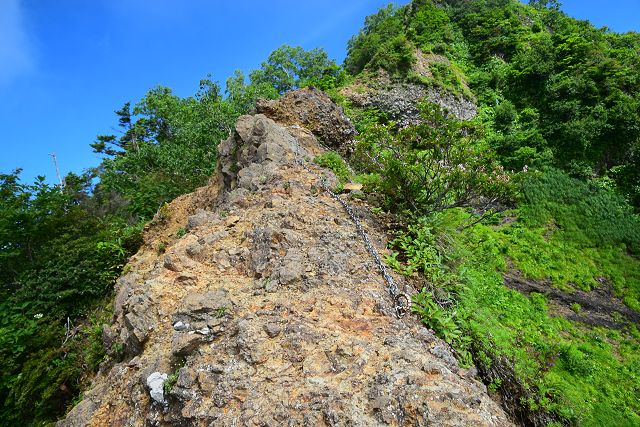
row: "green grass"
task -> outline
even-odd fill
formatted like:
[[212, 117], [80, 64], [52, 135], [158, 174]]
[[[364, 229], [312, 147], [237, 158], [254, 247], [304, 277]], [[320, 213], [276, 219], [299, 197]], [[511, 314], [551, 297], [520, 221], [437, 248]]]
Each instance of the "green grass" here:
[[[456, 300], [454, 305], [441, 308], [423, 300], [432, 294], [426, 290], [415, 301], [415, 310], [422, 316], [424, 323], [453, 345], [463, 357], [472, 349], [476, 363], [488, 363], [487, 354], [507, 357], [516, 375], [528, 390], [520, 402], [530, 410], [553, 414], [560, 422], [581, 425], [640, 425], [640, 336], [635, 326], [631, 326], [621, 331], [589, 326], [551, 315], [546, 297], [536, 293], [526, 296], [505, 286], [502, 273], [511, 268], [516, 268], [529, 278], [550, 280], [553, 286], [564, 288], [578, 287], [587, 290], [597, 286], [596, 277], [608, 277], [618, 293], [633, 307], [637, 304], [640, 262], [626, 254], [622, 245], [586, 247], [585, 241], [575, 242], [561, 230], [550, 227], [527, 227], [521, 220], [501, 225], [479, 224], [460, 230], [470, 216], [462, 210], [449, 210], [438, 217], [416, 223], [423, 231], [407, 230], [412, 239], [396, 240], [394, 247], [400, 251], [401, 271], [433, 272], [438, 259], [444, 260], [439, 270], [446, 279], [430, 279]], [[491, 387], [499, 392], [506, 379], [492, 382]], [[456, 337], [462, 330], [467, 339]]]

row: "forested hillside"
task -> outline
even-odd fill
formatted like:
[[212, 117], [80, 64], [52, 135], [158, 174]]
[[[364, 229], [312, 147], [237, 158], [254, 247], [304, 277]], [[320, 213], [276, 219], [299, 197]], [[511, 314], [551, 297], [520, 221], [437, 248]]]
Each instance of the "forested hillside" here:
[[[460, 358], [476, 365], [490, 389], [500, 395], [502, 403], [522, 424], [637, 425], [640, 421], [637, 395], [640, 391], [638, 315], [640, 308], [640, 230], [638, 218], [640, 125], [640, 34], [617, 34], [565, 16], [556, 2], [479, 1], [415, 1], [404, 7], [390, 6], [367, 18], [363, 30], [351, 40], [345, 66], [363, 93], [394, 81], [431, 86], [478, 102], [478, 116], [469, 122], [435, 114], [432, 107], [423, 106], [424, 123], [398, 131], [383, 112], [355, 113], [370, 120], [361, 121], [360, 148], [353, 160], [365, 174], [365, 186], [380, 197], [382, 205], [405, 218], [387, 262], [408, 277], [417, 278], [424, 290], [414, 299], [414, 311], [431, 327], [455, 347]], [[354, 93], [341, 91], [348, 104]]]
[[[102, 363], [108, 360], [102, 337], [103, 325], [110, 322], [114, 282], [142, 243], [145, 223], [161, 217], [165, 203], [206, 183], [215, 168], [217, 144], [228, 136], [237, 118], [251, 110], [258, 98], [277, 98], [288, 90], [311, 85], [326, 91], [349, 114], [359, 134], [352, 150], [317, 157], [315, 162], [334, 171], [344, 185], [351, 180], [362, 184], [362, 195], [373, 207], [374, 214], [389, 213], [394, 219], [395, 238], [385, 261], [417, 289], [412, 308], [426, 326], [452, 345], [461, 363], [476, 366], [484, 383], [515, 421], [525, 425], [639, 425], [640, 421], [640, 260], [640, 33], [618, 34], [566, 16], [555, 1], [476, 0], [416, 0], [404, 6], [389, 6], [366, 18], [363, 29], [349, 41], [346, 61], [340, 67], [322, 51], [282, 46], [246, 79], [240, 71], [228, 79], [224, 88], [207, 76], [194, 96], [180, 99], [167, 87], [152, 88], [142, 100], [115, 107], [119, 134], [98, 136], [90, 146], [104, 157], [101, 164], [81, 175], [66, 175], [63, 186], [47, 184], [43, 178], [31, 184], [21, 182], [19, 170], [0, 175], [0, 333], [2, 425], [43, 425], [65, 414]], [[418, 94], [410, 107], [387, 94]], [[415, 109], [414, 117], [404, 122], [406, 109]], [[448, 105], [463, 105], [456, 115]]]

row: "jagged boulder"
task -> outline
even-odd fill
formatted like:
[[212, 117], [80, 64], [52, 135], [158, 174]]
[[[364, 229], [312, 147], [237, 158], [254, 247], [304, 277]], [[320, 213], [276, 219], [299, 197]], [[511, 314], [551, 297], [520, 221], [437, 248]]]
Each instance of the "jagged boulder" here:
[[356, 135], [355, 127], [343, 112], [342, 108], [333, 103], [325, 93], [315, 88], [306, 88], [295, 91], [289, 92], [277, 100], [258, 100], [256, 107], [256, 111], [283, 125], [299, 125], [309, 130], [326, 145], [336, 149], [348, 144], [353, 140]]
[[[170, 240], [160, 231], [148, 230], [165, 245], [161, 254], [152, 240], [129, 262], [130, 273], [119, 282], [114, 323], [110, 328], [109, 341], [121, 339], [128, 349], [120, 363], [104, 364], [85, 397], [58, 426], [132, 426], [155, 425], [276, 426], [469, 425], [506, 426], [511, 422], [469, 370], [460, 369], [448, 346], [410, 316], [397, 319], [385, 283], [346, 213], [337, 201], [319, 188], [318, 178], [295, 161], [301, 152], [310, 157], [323, 151], [311, 131], [296, 123], [280, 123], [260, 114], [241, 117], [233, 135], [220, 146], [218, 178], [206, 189], [176, 200], [167, 207], [172, 224], [190, 224], [186, 235]], [[375, 248], [385, 252], [386, 235], [365, 204], [354, 201], [354, 208], [363, 221]], [[290, 102], [300, 97], [294, 93], [271, 107], [292, 117], [303, 116], [305, 103]], [[332, 123], [331, 116], [317, 123]]]

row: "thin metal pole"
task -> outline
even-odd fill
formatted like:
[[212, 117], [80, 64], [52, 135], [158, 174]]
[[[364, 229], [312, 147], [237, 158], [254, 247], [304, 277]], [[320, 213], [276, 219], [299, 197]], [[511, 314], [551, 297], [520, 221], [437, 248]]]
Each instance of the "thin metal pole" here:
[[64, 183], [60, 175], [58, 166], [57, 159], [55, 152], [49, 154], [53, 159], [57, 177], [59, 181], [61, 187], [64, 187]]

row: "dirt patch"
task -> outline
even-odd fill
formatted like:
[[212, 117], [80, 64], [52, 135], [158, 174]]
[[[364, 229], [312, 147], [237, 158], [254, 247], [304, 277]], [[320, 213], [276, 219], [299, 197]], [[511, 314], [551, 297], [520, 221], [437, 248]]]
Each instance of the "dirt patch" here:
[[[554, 288], [548, 280], [533, 280], [524, 278], [519, 272], [510, 271], [504, 274], [505, 285], [524, 294], [535, 292], [541, 293], [545, 295], [557, 313], [571, 320], [594, 326], [602, 326], [615, 329], [622, 329], [630, 322], [640, 325], [640, 314], [632, 310], [613, 294], [613, 290], [604, 277], [599, 280], [601, 286], [589, 292], [578, 290], [567, 292]], [[578, 303], [581, 309], [576, 313], [571, 307]]]

